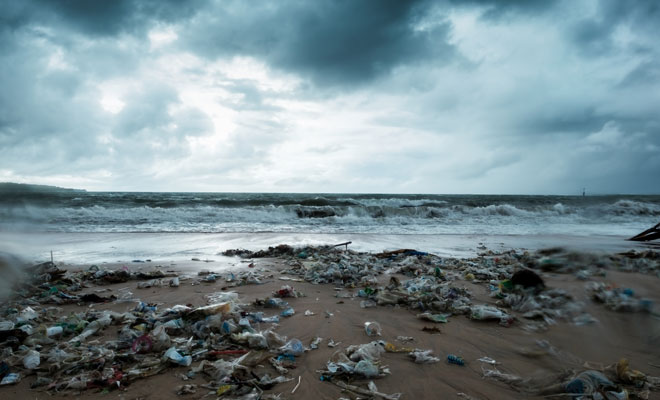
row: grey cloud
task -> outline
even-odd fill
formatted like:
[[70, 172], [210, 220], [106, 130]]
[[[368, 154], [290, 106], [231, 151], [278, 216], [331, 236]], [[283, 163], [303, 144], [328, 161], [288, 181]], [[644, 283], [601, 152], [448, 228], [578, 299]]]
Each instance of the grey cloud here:
[[[622, 24], [632, 31], [644, 34], [657, 35], [660, 31], [660, 3], [654, 0], [642, 0], [632, 3], [613, 0], [601, 0], [597, 3], [597, 12], [595, 16], [583, 19], [573, 26], [570, 32], [570, 39], [588, 56], [595, 56], [607, 54], [613, 47], [612, 35]], [[637, 51], [648, 51], [649, 49], [638, 47]]]
[[647, 85], [650, 83], [656, 83], [660, 82], [660, 62], [656, 61], [647, 61], [641, 63], [626, 75], [617, 86], [620, 89], [631, 87]]
[[487, 19], [496, 20], [516, 14], [521, 14], [528, 15], [542, 13], [551, 10], [556, 4], [558, 0], [450, 0], [451, 4], [457, 7], [472, 7], [477, 6], [485, 8], [482, 18]]
[[158, 0], [142, 0], [138, 1], [128, 0], [95, 1], [81, 0], [60, 0], [56, 1], [42, 0], [33, 0], [30, 5], [34, 8], [29, 10], [38, 22], [60, 23], [87, 35], [102, 36], [115, 35], [121, 33], [133, 33], [142, 32], [153, 23], [159, 21], [169, 23], [184, 19], [190, 18], [198, 9], [203, 7], [206, 3], [195, 1]]
[[453, 48], [445, 42], [450, 26], [446, 23], [438, 24], [432, 31], [416, 30], [415, 25], [428, 9], [428, 3], [421, 1], [378, 1], [278, 2], [256, 9], [241, 2], [224, 3], [212, 13], [197, 16], [184, 31], [182, 40], [192, 46], [196, 51], [209, 57], [240, 55], [246, 55], [265, 59], [276, 67], [310, 77], [318, 84], [345, 85], [367, 82], [401, 64], [433, 59], [438, 63], [448, 62], [453, 56]]

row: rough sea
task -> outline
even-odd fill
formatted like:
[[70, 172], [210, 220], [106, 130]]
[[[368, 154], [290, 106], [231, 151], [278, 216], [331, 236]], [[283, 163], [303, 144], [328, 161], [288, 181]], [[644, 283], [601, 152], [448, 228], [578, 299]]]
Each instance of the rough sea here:
[[617, 195], [591, 196], [452, 195], [344, 194], [203, 193], [167, 193], [52, 191], [0, 192], [0, 232], [178, 233], [315, 233], [334, 234], [349, 233], [362, 234], [547, 235], [632, 235], [660, 222], [660, 196]]

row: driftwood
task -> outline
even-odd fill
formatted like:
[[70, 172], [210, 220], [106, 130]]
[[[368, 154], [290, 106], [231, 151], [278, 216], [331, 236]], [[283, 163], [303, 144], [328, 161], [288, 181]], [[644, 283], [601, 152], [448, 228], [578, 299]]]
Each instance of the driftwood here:
[[635, 236], [628, 239], [628, 240], [637, 241], [648, 241], [660, 239], [660, 223], [658, 223], [658, 224], [647, 230]]

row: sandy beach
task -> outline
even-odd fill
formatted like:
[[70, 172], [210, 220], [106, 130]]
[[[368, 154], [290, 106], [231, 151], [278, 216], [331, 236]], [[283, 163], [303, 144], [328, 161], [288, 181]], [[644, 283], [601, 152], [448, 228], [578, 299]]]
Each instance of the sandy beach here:
[[[265, 316], [277, 315], [281, 310], [255, 305], [255, 300], [270, 297], [287, 284], [303, 296], [284, 298], [296, 312], [290, 317], [280, 317], [279, 324], [253, 322], [252, 327], [257, 333], [269, 329], [288, 339], [298, 338], [307, 348], [316, 337], [323, 338], [318, 347], [297, 357], [284, 376], [291, 379], [263, 392], [285, 398], [310, 399], [368, 398], [321, 379], [328, 360], [351, 345], [359, 345], [381, 340], [398, 348], [430, 349], [441, 361], [429, 364], [415, 364], [406, 352], [383, 352], [379, 365], [388, 367], [390, 374], [374, 381], [380, 393], [389, 394], [401, 393], [401, 398], [457, 398], [490, 399], [541, 398], [538, 394], [523, 391], [515, 383], [528, 379], [545, 384], [557, 384], [585, 369], [602, 369], [626, 357], [631, 367], [651, 377], [660, 375], [660, 320], [658, 316], [658, 259], [650, 260], [651, 270], [627, 272], [604, 265], [602, 274], [579, 280], [575, 273], [537, 270], [545, 283], [545, 291], [562, 288], [573, 303], [583, 305], [580, 315], [589, 315], [593, 321], [585, 324], [558, 317], [546, 325], [510, 309], [505, 311], [512, 317], [510, 324], [470, 319], [455, 312], [447, 314], [448, 323], [433, 323], [416, 317], [423, 311], [404, 304], [363, 308], [360, 290], [370, 287], [384, 291], [394, 276], [400, 282], [424, 275], [428, 263], [443, 260], [421, 255], [397, 256], [386, 262], [387, 270], [374, 272], [375, 282], [361, 285], [313, 284], [291, 273], [292, 265], [307, 266], [323, 263], [324, 259], [312, 254], [304, 259], [295, 256], [262, 258], [226, 257], [225, 262], [182, 261], [99, 264], [102, 270], [123, 270], [131, 273], [155, 271], [179, 275], [180, 287], [157, 286], [169, 278], [164, 278], [153, 287], [137, 288], [144, 279], [111, 284], [87, 283], [74, 295], [95, 294], [101, 296], [118, 295], [130, 290], [134, 301], [123, 302], [115, 300], [104, 303], [79, 303], [55, 305], [53, 320], [75, 313], [109, 310], [119, 313], [134, 312], [138, 300], [156, 305], [160, 311], [180, 304], [198, 308], [209, 303], [208, 295], [231, 291], [237, 292], [239, 308], [245, 312], [264, 312]], [[209, 383], [209, 377], [202, 373], [185, 375], [208, 356], [197, 357], [190, 367], [170, 365], [157, 375], [129, 382], [108, 392], [108, 388], [48, 390], [48, 386], [30, 389], [37, 376], [59, 376], [47, 362], [31, 372], [20, 365], [19, 348], [13, 358], [12, 372], [19, 371], [24, 376], [17, 385], [2, 387], [3, 397], [34, 398], [96, 398], [100, 395], [125, 399], [152, 398], [216, 398], [215, 390], [201, 386]], [[501, 305], [493, 295], [492, 280], [472, 276], [464, 269], [497, 256], [492, 255], [444, 264], [442, 271], [444, 282], [468, 292], [471, 305]], [[636, 298], [653, 305], [645, 312], [614, 311], [592, 300], [585, 290], [585, 283], [604, 282], [608, 287], [632, 289]], [[98, 336], [91, 336], [86, 344], [104, 346], [104, 341], [117, 339], [123, 325], [115, 321]], [[261, 277], [260, 284], [235, 285], [225, 280], [232, 275], [249, 273]], [[267, 361], [249, 367], [256, 376], [279, 375]], [[368, 337], [363, 324], [368, 321], [379, 322], [383, 336]], [[334, 257], [351, 254], [352, 259], [369, 259], [373, 254], [333, 250]], [[58, 263], [60, 269], [86, 271], [91, 265]], [[365, 388], [370, 379], [353, 375], [347, 382]], [[413, 275], [401, 273], [401, 265], [425, 266]], [[195, 393], [176, 395], [177, 387], [196, 384]], [[497, 370], [501, 377], [518, 377], [507, 381], [485, 377], [487, 370]], [[200, 270], [219, 273], [216, 282], [205, 282]], [[449, 353], [466, 361], [464, 366], [447, 363]], [[646, 388], [645, 397], [632, 398], [660, 398], [659, 393]], [[39, 304], [32, 307], [40, 311], [54, 304]], [[439, 332], [423, 332], [424, 327], [437, 327]], [[187, 338], [191, 332], [184, 331], [174, 336]], [[258, 398], [226, 395], [222, 398]], [[339, 344], [335, 347], [328, 347], [329, 340]], [[478, 359], [494, 360], [492, 365]], [[238, 356], [223, 356], [229, 360]], [[239, 349], [247, 346], [234, 344]]]

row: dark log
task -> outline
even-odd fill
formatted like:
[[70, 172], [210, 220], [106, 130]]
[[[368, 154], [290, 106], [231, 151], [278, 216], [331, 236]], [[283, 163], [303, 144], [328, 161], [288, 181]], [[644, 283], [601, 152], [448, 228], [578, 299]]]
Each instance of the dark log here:
[[635, 241], [648, 241], [660, 239], [660, 223], [658, 223], [658, 224], [647, 230], [639, 234], [628, 239], [628, 240]]

